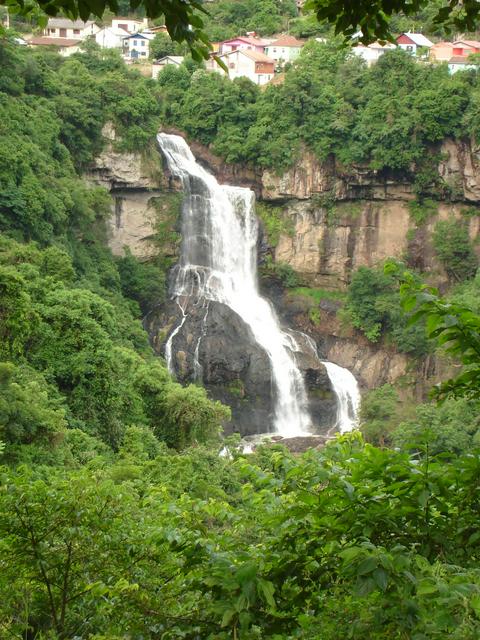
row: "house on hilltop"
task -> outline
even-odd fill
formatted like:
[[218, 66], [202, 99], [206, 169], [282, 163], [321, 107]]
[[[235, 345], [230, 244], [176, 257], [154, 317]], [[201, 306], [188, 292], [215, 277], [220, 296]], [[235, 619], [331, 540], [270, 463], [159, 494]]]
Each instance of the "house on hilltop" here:
[[433, 44], [430, 50], [430, 58], [432, 62], [440, 62], [449, 61], [453, 55], [453, 48], [454, 46], [452, 42], [443, 41]]
[[378, 61], [381, 56], [388, 51], [396, 49], [396, 46], [391, 43], [386, 43], [382, 44], [378, 42], [374, 42], [366, 46], [360, 43], [359, 43], [352, 47], [352, 53], [355, 55], [364, 59], [368, 66], [370, 66]]
[[156, 79], [161, 71], [167, 66], [170, 65], [180, 66], [184, 60], [184, 56], [178, 56], [168, 55], [158, 60], [154, 60], [152, 64], [152, 78]]
[[150, 53], [149, 49], [150, 41], [155, 38], [155, 34], [144, 32], [139, 33], [135, 33], [123, 39], [123, 49], [125, 58], [133, 60], [142, 59], [148, 59]]
[[296, 39], [295, 37], [285, 34], [264, 47], [264, 53], [278, 64], [283, 65], [288, 62], [291, 62], [298, 57], [305, 42]]
[[467, 57], [472, 54], [480, 53], [480, 42], [473, 40], [458, 40], [453, 43], [453, 49], [452, 56], [460, 56]]
[[40, 36], [30, 38], [27, 42], [28, 45], [34, 48], [41, 47], [54, 47], [61, 56], [66, 57], [78, 52], [83, 41], [78, 39], [71, 39], [62, 37]]
[[50, 18], [43, 33], [43, 37], [52, 38], [56, 39], [61, 38], [79, 40], [83, 40], [96, 34], [101, 29], [92, 21], [87, 21], [77, 20], [73, 21], [65, 18]]
[[254, 36], [250, 36], [239, 36], [219, 43], [219, 54], [225, 54], [236, 50], [251, 51], [256, 51], [263, 54], [265, 46], [269, 44], [270, 40], [261, 39]]
[[399, 48], [403, 49], [408, 52], [414, 55], [419, 55], [422, 50], [425, 49], [430, 50], [434, 43], [432, 42], [422, 34], [416, 33], [406, 32], [397, 37], [396, 41]]
[[112, 27], [104, 27], [95, 34], [95, 40], [100, 47], [105, 48], [110, 48], [123, 49], [123, 42], [125, 38], [129, 37], [130, 34], [126, 31], [124, 29]]
[[148, 29], [148, 19], [140, 19], [124, 17], [116, 17], [112, 19], [111, 27], [114, 29], [122, 29], [128, 32], [129, 34], [133, 34], [144, 29]]
[[[274, 77], [275, 71], [275, 61], [267, 56], [262, 52], [251, 50], [238, 49], [219, 56], [226, 66], [228, 70], [228, 75], [231, 80], [240, 77], [247, 77], [253, 82], [258, 85], [263, 85], [269, 82]], [[224, 74], [225, 72], [212, 58], [207, 68], [219, 73]]]
[[468, 70], [477, 70], [479, 66], [473, 63], [468, 61], [468, 56], [452, 56], [448, 63], [448, 68], [451, 75], [459, 71]]

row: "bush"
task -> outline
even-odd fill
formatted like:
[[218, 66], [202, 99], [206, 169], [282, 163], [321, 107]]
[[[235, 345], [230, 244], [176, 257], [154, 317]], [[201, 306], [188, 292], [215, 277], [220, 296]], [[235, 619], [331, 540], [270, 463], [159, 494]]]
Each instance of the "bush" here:
[[460, 282], [474, 277], [478, 266], [478, 261], [473, 250], [468, 234], [468, 230], [462, 221], [452, 220], [440, 221], [436, 224], [433, 235], [433, 244], [437, 255], [450, 278]]

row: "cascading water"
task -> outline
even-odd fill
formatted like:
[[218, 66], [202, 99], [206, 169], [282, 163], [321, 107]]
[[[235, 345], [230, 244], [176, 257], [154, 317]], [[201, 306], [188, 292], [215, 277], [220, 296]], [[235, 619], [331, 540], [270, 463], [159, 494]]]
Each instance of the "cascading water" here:
[[360, 405], [360, 393], [357, 381], [353, 375], [349, 370], [331, 362], [321, 361], [325, 367], [334, 391], [337, 397], [337, 415], [335, 427], [342, 433], [348, 432], [358, 426], [358, 412]]
[[[250, 329], [256, 342], [264, 349], [269, 358], [275, 399], [275, 431], [283, 436], [288, 437], [310, 434], [312, 427], [305, 384], [302, 375], [295, 361], [295, 352], [300, 351], [294, 337], [281, 329], [275, 313], [269, 302], [259, 295], [257, 283], [257, 221], [254, 210], [254, 194], [250, 189], [220, 185], [214, 177], [198, 164], [185, 141], [180, 136], [159, 133], [158, 141], [172, 174], [181, 179], [185, 195], [183, 204], [181, 256], [171, 291], [182, 313], [181, 321], [170, 334], [165, 347], [165, 354], [169, 370], [174, 374], [173, 343], [186, 321], [189, 302], [205, 309], [202, 327], [196, 342], [193, 365], [195, 378], [200, 380], [202, 376], [202, 364], [199, 360], [200, 344], [205, 333], [210, 301], [224, 304], [236, 313]], [[355, 379], [349, 371], [330, 363], [324, 362], [338, 402], [336, 427], [344, 432], [355, 425], [359, 394]], [[306, 335], [317, 358], [316, 346]]]
[[[193, 296], [222, 303], [237, 313], [250, 328], [258, 344], [264, 348], [270, 360], [272, 380], [275, 390], [275, 427], [277, 432], [285, 436], [308, 434], [311, 426], [305, 385], [292, 353], [294, 347], [291, 337], [282, 331], [272, 306], [258, 292], [256, 263], [257, 221], [254, 211], [254, 194], [250, 189], [219, 185], [216, 179], [198, 164], [185, 141], [179, 136], [160, 133], [157, 138], [172, 174], [181, 178], [185, 192], [182, 223], [182, 253], [172, 292], [178, 301]], [[178, 326], [171, 334], [166, 345], [167, 364], [172, 372], [172, 343], [182, 326]]]

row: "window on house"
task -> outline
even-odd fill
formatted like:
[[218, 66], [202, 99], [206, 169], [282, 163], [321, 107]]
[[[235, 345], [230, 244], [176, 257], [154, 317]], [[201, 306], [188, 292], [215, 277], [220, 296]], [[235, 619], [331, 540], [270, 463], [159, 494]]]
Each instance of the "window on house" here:
[[276, 51], [276, 48], [273, 48], [273, 53], [276, 53], [277, 49]]
[[49, 28], [49, 32], [50, 34], [54, 34], [56, 33], [56, 29], [52, 28], [50, 30]]
[[411, 45], [407, 45], [406, 50], [410, 52], [414, 51], [413, 50], [413, 46]]
[[143, 48], [145, 45], [145, 41], [141, 41], [141, 43], [140, 43]]
[[137, 40], [135, 40], [134, 39], [133, 44], [134, 47], [139, 46], [137, 44]]
[[234, 63], [230, 63], [229, 66], [230, 69], [234, 69], [235, 68], [235, 64]]

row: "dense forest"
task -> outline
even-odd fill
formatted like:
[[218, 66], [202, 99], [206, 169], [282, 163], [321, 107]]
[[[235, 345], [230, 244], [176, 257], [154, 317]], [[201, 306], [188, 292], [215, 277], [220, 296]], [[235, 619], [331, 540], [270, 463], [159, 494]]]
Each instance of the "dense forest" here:
[[[420, 225], [437, 199], [455, 200], [459, 193], [438, 182], [432, 170], [438, 143], [446, 137], [478, 138], [480, 78], [476, 70], [451, 76], [443, 66], [428, 69], [401, 52], [389, 53], [370, 69], [339, 45], [308, 43], [298, 63], [286, 71], [284, 84], [261, 91], [247, 80], [229, 81], [189, 60], [178, 68], [167, 67], [155, 82], [126, 67], [118, 55], [93, 48], [64, 60], [52, 52], [30, 51], [2, 38], [0, 50], [0, 638], [30, 640], [210, 639], [261, 640], [392, 640], [477, 639], [480, 634], [480, 569], [478, 520], [480, 505], [480, 377], [478, 261], [463, 224], [443, 223], [436, 229], [435, 248], [451, 280], [444, 298], [422, 284], [424, 276], [395, 263], [357, 270], [341, 299], [344, 319], [371, 342], [389, 340], [401, 351], [419, 356], [445, 349], [462, 368], [461, 375], [437, 388], [437, 402], [407, 402], [402, 389], [386, 386], [366, 394], [361, 411], [361, 429], [298, 456], [279, 445], [263, 446], [244, 456], [237, 437], [221, 440], [221, 425], [230, 412], [197, 385], [181, 386], [170, 377], [163, 361], [153, 355], [140, 319], [151, 307], [165, 299], [169, 261], [161, 257], [143, 263], [130, 254], [115, 259], [106, 244], [106, 221], [111, 212], [109, 194], [82, 176], [104, 144], [102, 129], [113, 122], [118, 150], [148, 153], [160, 124], [175, 126], [228, 160], [279, 169], [290, 166], [306, 146], [322, 160], [333, 152], [347, 166], [359, 163], [381, 171], [403, 171], [415, 180], [414, 212]], [[266, 32], [282, 28], [279, 13], [264, 2]], [[293, 273], [276, 265], [273, 274], [292, 288], [299, 286]], [[231, 18], [232, 29], [249, 28], [248, 12]], [[275, 215], [267, 221], [274, 233], [283, 230]], [[227, 15], [238, 2], [214, 5]], [[155, 242], [165, 241], [160, 228]], [[280, 13], [289, 16], [289, 2]]]

